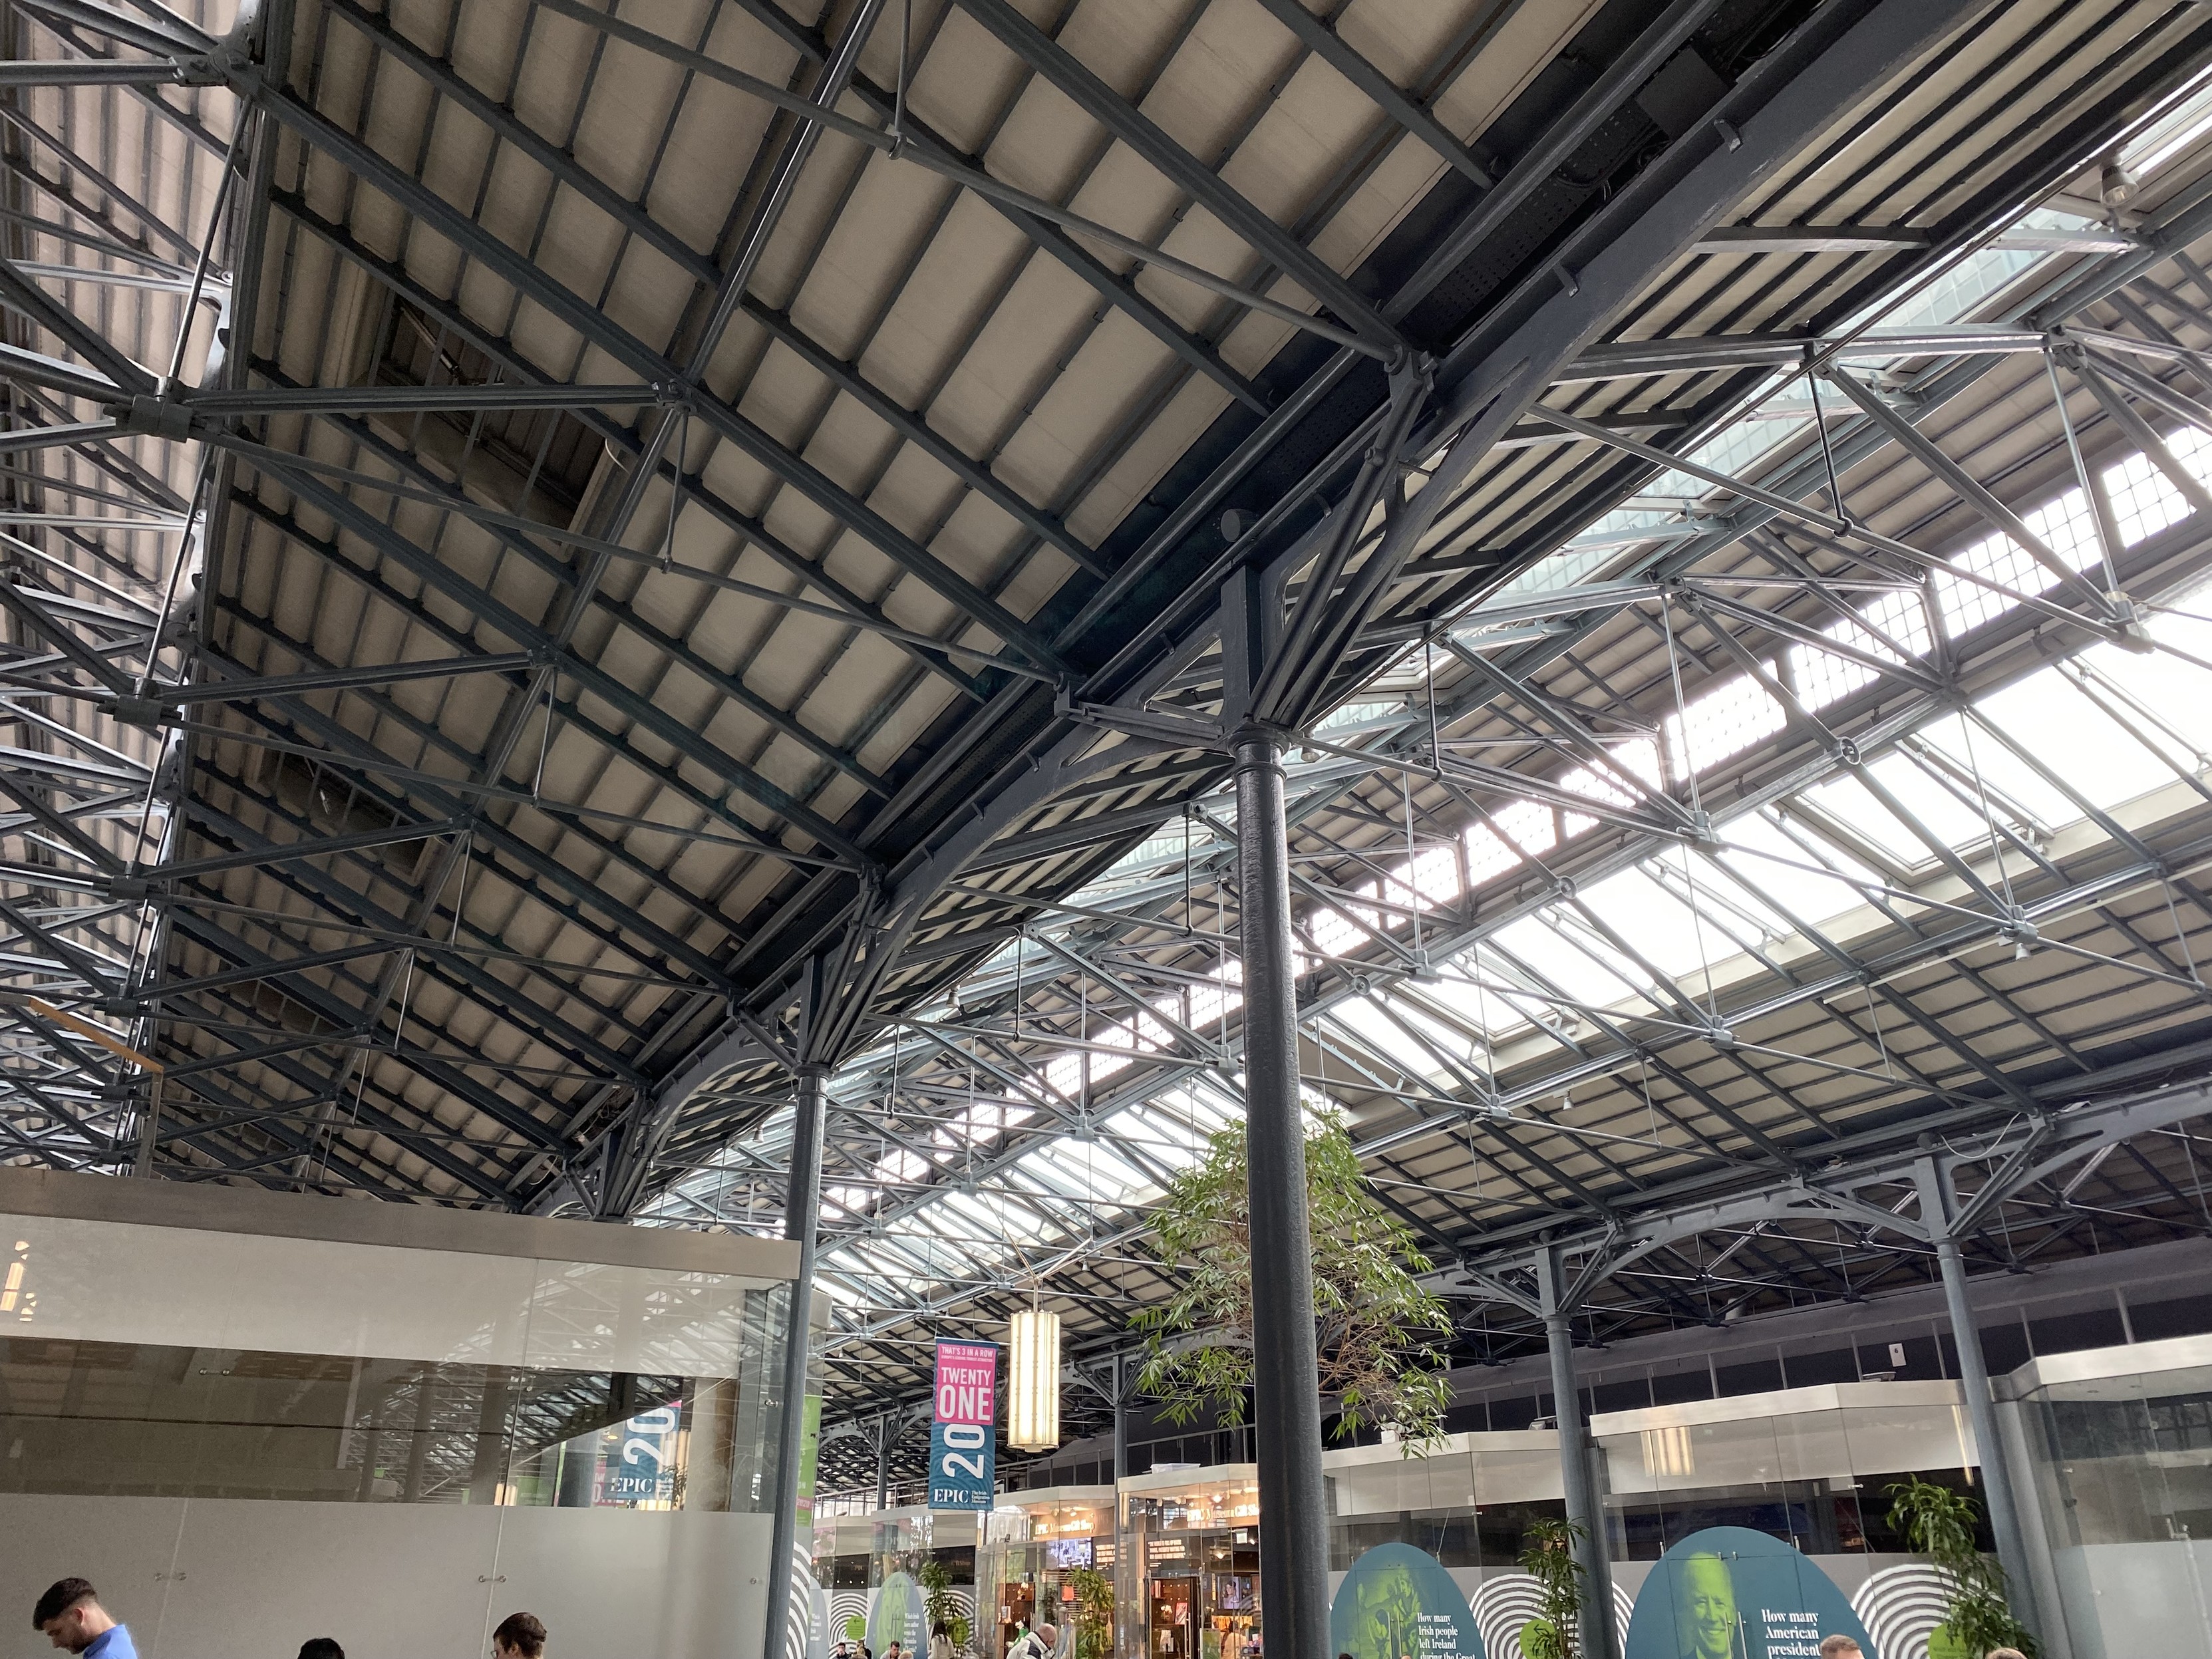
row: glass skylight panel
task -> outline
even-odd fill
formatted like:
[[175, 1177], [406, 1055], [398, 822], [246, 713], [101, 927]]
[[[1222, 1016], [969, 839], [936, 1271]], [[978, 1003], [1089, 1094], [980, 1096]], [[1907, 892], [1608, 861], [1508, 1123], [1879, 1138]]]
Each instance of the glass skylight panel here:
[[[2106, 472], [2106, 482], [2123, 542], [2130, 545], [2187, 517], [2191, 508], [2165, 472], [2147, 456], [2134, 453]], [[2206, 476], [2203, 459], [2207, 440], [2191, 428], [2181, 428], [2166, 445], [2175, 459], [2202, 483]]]
[[1917, 737], [1948, 763], [1970, 790], [1976, 777], [1996, 800], [2002, 800], [2029, 820], [2014, 825], [2021, 830], [2044, 832], [2075, 821], [2081, 814], [2063, 792], [2044, 779], [1999, 736], [1978, 727], [1970, 732], [1963, 716], [1948, 715], [1920, 728]]
[[2101, 807], [2115, 805], [2172, 781], [2172, 763], [2136, 738], [2073, 684], [2062, 667], [2054, 665], [1980, 700], [1978, 706], [1984, 716], [2014, 744], [2029, 749], [2080, 795]]
[[1400, 715], [1405, 708], [1404, 700], [1394, 698], [1386, 700], [1368, 700], [1349, 702], [1315, 723], [1311, 729], [1316, 736], [1360, 726], [1376, 719]]
[[1928, 846], [1869, 791], [1855, 774], [1846, 772], [1802, 793], [1801, 798], [1897, 866], [1910, 871], [1935, 856]]
[[1778, 733], [1788, 724], [1786, 709], [1759, 682], [1744, 674], [1719, 682], [1686, 701], [1681, 712], [1667, 715], [1662, 728], [1669, 777], [1685, 780], [1692, 772], [1701, 773]]
[[[1827, 636], [1863, 655], [1896, 663], [1905, 660], [1899, 648], [1914, 657], [1924, 657], [1934, 645], [1926, 605], [1917, 592], [1885, 592], [1858, 610], [1864, 621], [1841, 617], [1821, 630]], [[1788, 654], [1796, 696], [1808, 708], [1819, 709], [1859, 690], [1879, 678], [1876, 670], [1864, 662], [1806, 643], [1790, 646]]]
[[[1893, 752], [1874, 762], [1865, 769], [1936, 842], [1951, 848], [1987, 849], [1990, 823], [1981, 812], [1942, 786], [1908, 756]], [[1907, 863], [1918, 864], [1933, 856], [1917, 836], [1911, 843], [1916, 850]]]
[[1609, 1005], [1637, 994], [1639, 988], [1594, 957], [1563, 935], [1552, 920], [1541, 916], [1523, 918], [1508, 925], [1495, 935], [1498, 946], [1528, 965], [1541, 979], [1572, 1001], [1597, 1007]]
[[2200, 77], [2196, 90], [2165, 116], [2123, 148], [2120, 157], [2122, 163], [2139, 179], [2147, 177], [2212, 130], [2212, 71]]
[[[1960, 259], [1926, 288], [1879, 316], [1879, 322], [1885, 327], [1903, 328], [1938, 326], [1964, 319], [1984, 303], [2051, 255], [2047, 251], [1984, 247]], [[2079, 228], [2085, 222], [2070, 216], [2038, 211], [2023, 217], [2017, 227], [2023, 229]]]
[[1477, 945], [1469, 945], [1450, 956], [1447, 968], [1435, 980], [1423, 982], [1419, 988], [1421, 996], [1448, 1012], [1460, 1024], [1490, 1038], [1520, 1019], [1517, 1012], [1501, 1000], [1498, 993], [1484, 988], [1484, 982], [1494, 974], [1496, 960]]
[[[1723, 848], [1717, 855], [1720, 862], [1800, 922], [1816, 926], [1863, 902], [1863, 895], [1849, 883], [1817, 867], [1823, 862], [1762, 812], [1732, 818], [1723, 829]], [[1831, 849], [1823, 848], [1826, 861], [1856, 877], [1872, 878], [1872, 871]]]
[[1470, 878], [1477, 887], [1523, 861], [1521, 853], [1486, 825], [1478, 823], [1469, 827], [1465, 835]]
[[[1430, 1078], [1441, 1073], [1440, 1063], [1417, 1042], [1366, 999], [1352, 998], [1331, 1010], [1330, 1021], [1356, 1034], [1366, 1046], [1413, 1075]], [[1328, 1066], [1333, 1084], [1354, 1086], [1345, 1062], [1338, 1059]], [[1332, 1032], [1331, 1041], [1341, 1041]]]

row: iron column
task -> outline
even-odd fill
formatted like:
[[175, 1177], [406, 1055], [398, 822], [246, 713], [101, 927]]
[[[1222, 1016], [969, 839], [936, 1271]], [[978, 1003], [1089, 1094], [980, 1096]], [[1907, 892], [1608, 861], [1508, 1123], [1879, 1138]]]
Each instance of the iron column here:
[[1571, 1316], [1561, 1291], [1561, 1266], [1556, 1249], [1546, 1249], [1537, 1254], [1540, 1306], [1547, 1339], [1566, 1517], [1586, 1534], [1576, 1553], [1584, 1573], [1581, 1648], [1584, 1659], [1606, 1659], [1613, 1652], [1611, 1583], [1607, 1537], [1575, 1371]]
[[1131, 1474], [1128, 1416], [1129, 1395], [1126, 1355], [1116, 1354], [1113, 1360], [1113, 1380], [1114, 1473], [1117, 1480]]
[[2016, 1618], [2033, 1632], [2034, 1625], [2033, 1581], [2014, 1506], [2014, 1496], [1995, 1416], [1985, 1360], [1967, 1293], [1966, 1272], [1958, 1242], [1948, 1231], [1947, 1217], [1945, 1229], [1936, 1243], [1948, 1314], [1959, 1358], [1960, 1385], [1980, 1461], [1985, 1503], [1999, 1559], [2008, 1582], [2008, 1602]]
[[1315, 1312], [1299, 1085], [1284, 775], [1274, 740], [1248, 726], [1235, 738], [1240, 920], [1244, 981], [1249, 1191], [1253, 1278], [1253, 1345], [1263, 1646], [1270, 1659], [1327, 1659], [1329, 1636], [1327, 1513], [1322, 1467]]
[[823, 1133], [825, 1067], [806, 1063], [798, 1068], [791, 1164], [787, 1194], [785, 1237], [800, 1246], [787, 1323], [782, 1385], [781, 1431], [778, 1449], [771, 1549], [768, 1571], [763, 1659], [785, 1659], [793, 1583], [797, 1513], [800, 1482], [811, 1328], [811, 1286], [816, 1269]]
[[878, 1514], [889, 1507], [889, 1455], [893, 1432], [893, 1419], [887, 1413], [878, 1420], [873, 1436], [876, 1471], [876, 1509]]

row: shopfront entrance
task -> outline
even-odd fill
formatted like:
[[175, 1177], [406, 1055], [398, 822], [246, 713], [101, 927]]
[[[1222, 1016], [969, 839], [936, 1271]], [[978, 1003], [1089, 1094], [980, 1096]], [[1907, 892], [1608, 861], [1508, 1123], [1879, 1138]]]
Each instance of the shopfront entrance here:
[[1115, 1577], [1114, 1493], [1109, 1487], [1056, 1489], [1007, 1495], [989, 1516], [988, 1540], [981, 1556], [977, 1648], [988, 1659], [1005, 1654], [1024, 1632], [1049, 1623], [1061, 1632], [1058, 1652], [1070, 1656], [1082, 1652], [1079, 1628], [1087, 1618], [1096, 1621], [1099, 1635], [1109, 1635], [1096, 1601], [1087, 1615], [1082, 1598], [1087, 1575]]
[[1157, 1474], [1122, 1483], [1123, 1501], [1130, 1552], [1142, 1567], [1121, 1602], [1125, 1650], [1139, 1650], [1149, 1659], [1255, 1659], [1259, 1607], [1256, 1486], [1249, 1468], [1216, 1468], [1200, 1473]]

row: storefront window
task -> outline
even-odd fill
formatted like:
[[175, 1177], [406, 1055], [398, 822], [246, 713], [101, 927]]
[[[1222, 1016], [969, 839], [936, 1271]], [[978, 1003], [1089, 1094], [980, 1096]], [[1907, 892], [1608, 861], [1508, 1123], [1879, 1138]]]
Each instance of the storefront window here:
[[1122, 1631], [1121, 1652], [1154, 1659], [1242, 1659], [1259, 1626], [1258, 1497], [1255, 1475], [1249, 1466], [1240, 1465], [1180, 1474], [1157, 1475], [1123, 1484], [1122, 1508], [1131, 1569], [1117, 1580]]
[[[1084, 1618], [1083, 1574], [1096, 1572], [1113, 1582], [1117, 1569], [1114, 1492], [1110, 1487], [1048, 1489], [1004, 1500], [989, 1518], [988, 1536], [980, 1565], [981, 1603], [985, 1612], [977, 1646], [987, 1656], [1004, 1653], [1024, 1630], [1047, 1622], [1063, 1632], [1060, 1651], [1079, 1656], [1079, 1628]], [[1110, 1644], [1113, 1624], [1109, 1614], [1101, 1636]]]

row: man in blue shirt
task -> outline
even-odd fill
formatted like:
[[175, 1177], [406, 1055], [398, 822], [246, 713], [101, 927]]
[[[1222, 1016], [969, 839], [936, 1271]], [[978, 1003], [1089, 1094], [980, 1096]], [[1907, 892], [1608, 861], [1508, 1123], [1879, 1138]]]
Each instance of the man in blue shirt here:
[[116, 1621], [100, 1604], [94, 1585], [82, 1577], [68, 1577], [53, 1583], [38, 1600], [32, 1621], [34, 1629], [48, 1637], [54, 1648], [91, 1659], [137, 1659], [128, 1628]]

